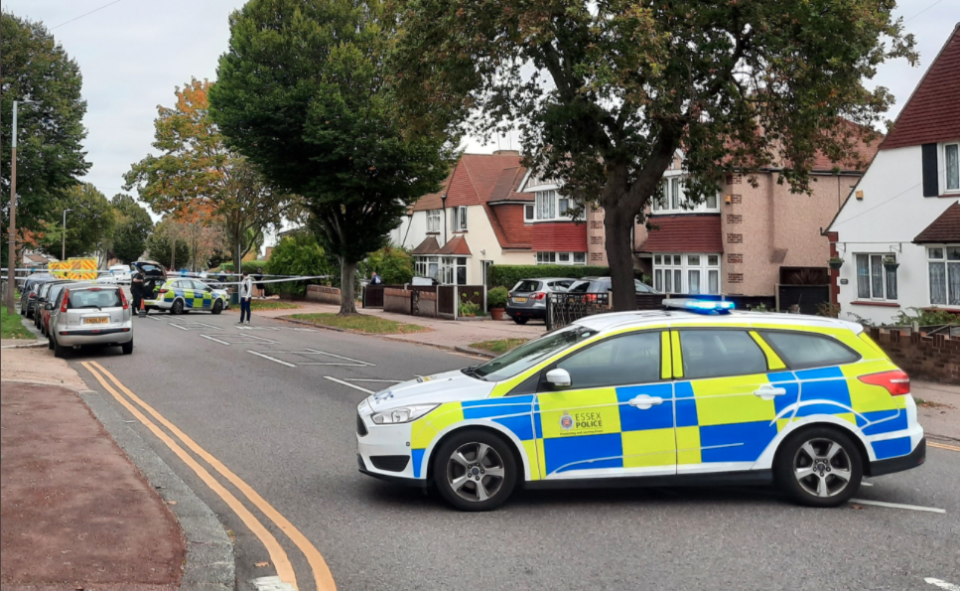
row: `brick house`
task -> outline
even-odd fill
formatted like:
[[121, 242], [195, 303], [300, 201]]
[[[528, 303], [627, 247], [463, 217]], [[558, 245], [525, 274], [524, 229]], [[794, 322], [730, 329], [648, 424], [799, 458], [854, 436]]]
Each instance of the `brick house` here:
[[[828, 261], [831, 255], [829, 242], [822, 234], [864, 173], [855, 162], [836, 164], [823, 155], [816, 157], [812, 173], [811, 194], [793, 194], [787, 184], [778, 184], [780, 168], [766, 168], [752, 174], [729, 174], [721, 193], [698, 204], [689, 203], [684, 192], [683, 154], [679, 152], [664, 178], [661, 197], [648, 212], [651, 229], [638, 224], [635, 234], [635, 248], [638, 264], [652, 279], [653, 287], [666, 293], [699, 294], [717, 294], [776, 297], [778, 284], [828, 282]], [[869, 163], [876, 153], [878, 141], [871, 146], [861, 143], [858, 149], [861, 159]]]
[[913, 308], [936, 308], [960, 313], [960, 27], [959, 23], [904, 107], [892, 129], [881, 144], [875, 160], [829, 227], [833, 253], [845, 261], [832, 278], [833, 299], [845, 317], [861, 317], [878, 324], [890, 323], [900, 312]]

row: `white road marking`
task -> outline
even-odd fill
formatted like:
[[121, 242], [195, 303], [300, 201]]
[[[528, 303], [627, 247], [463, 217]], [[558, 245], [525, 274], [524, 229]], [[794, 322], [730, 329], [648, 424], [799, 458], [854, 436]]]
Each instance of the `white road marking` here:
[[397, 380], [371, 379], [357, 379], [351, 378], [347, 381], [354, 382], [378, 383], [399, 384], [404, 382]]
[[894, 509], [908, 510], [922, 512], [926, 512], [940, 514], [946, 514], [946, 510], [937, 508], [915, 506], [902, 504], [889, 503], [857, 499], [851, 499], [850, 503]]
[[267, 327], [240, 326], [239, 326], [236, 326], [237, 330], [246, 331], [266, 331], [281, 332], [282, 330], [281, 328]]
[[868, 482], [865, 481], [861, 483], [861, 486], [871, 487], [876, 486], [872, 483]]
[[349, 383], [345, 381], [334, 378], [329, 376], [325, 376], [325, 379], [357, 390], [369, 394], [374, 394], [374, 392], [365, 388]]
[[180, 324], [176, 323], [169, 323], [170, 326], [177, 328], [184, 331], [199, 330], [222, 330], [221, 328], [207, 324], [202, 323], [198, 322], [192, 322], [188, 323], [184, 323]]
[[318, 355], [322, 355], [338, 359], [345, 361], [365, 367], [375, 367], [375, 365], [371, 363], [350, 358], [330, 353], [315, 350], [311, 349], [307, 349], [305, 354]]
[[231, 344], [227, 342], [217, 339], [208, 335], [199, 335], [203, 338], [207, 339], [211, 341], [216, 342], [225, 346], [231, 346]]
[[296, 368], [297, 366], [274, 358], [259, 352], [253, 351], [246, 351], [251, 354], [274, 362], [281, 365], [291, 368]]
[[223, 334], [217, 335], [218, 338], [208, 335], [200, 334], [201, 337], [218, 343], [226, 346], [237, 345], [278, 345], [279, 342], [251, 335], [240, 334], [236, 335]]
[[279, 577], [265, 577], [250, 581], [258, 591], [296, 591], [292, 585], [285, 583], [283, 583]]
[[949, 591], [960, 591], [960, 586], [956, 585], [940, 580], [933, 578], [925, 578], [925, 582], [929, 584], [940, 588]]

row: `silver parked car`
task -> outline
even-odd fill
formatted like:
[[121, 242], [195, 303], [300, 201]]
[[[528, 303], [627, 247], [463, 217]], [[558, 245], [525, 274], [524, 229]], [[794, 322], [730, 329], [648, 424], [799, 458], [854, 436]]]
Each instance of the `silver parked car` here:
[[531, 319], [546, 319], [547, 297], [549, 293], [564, 292], [577, 280], [566, 278], [537, 278], [521, 280], [511, 291], [506, 310], [507, 315], [516, 323], [521, 325], [525, 324]]
[[51, 312], [49, 336], [51, 340], [51, 345], [57, 357], [63, 357], [67, 350], [87, 346], [120, 346], [125, 355], [132, 354], [134, 345], [133, 324], [133, 313], [125, 294], [119, 286], [82, 284], [70, 286], [63, 290]]

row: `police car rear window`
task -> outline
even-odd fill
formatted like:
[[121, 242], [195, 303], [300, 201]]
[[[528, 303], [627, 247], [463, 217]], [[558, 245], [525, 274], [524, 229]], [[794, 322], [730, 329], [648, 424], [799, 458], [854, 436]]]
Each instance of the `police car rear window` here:
[[783, 360], [793, 369], [834, 366], [847, 364], [859, 360], [860, 356], [840, 343], [823, 336], [797, 333], [775, 332], [765, 332], [761, 335], [773, 347]]
[[693, 330], [680, 332], [684, 371], [684, 376], [688, 379], [701, 379], [727, 376], [761, 374], [768, 370], [765, 354], [746, 331], [732, 330]]

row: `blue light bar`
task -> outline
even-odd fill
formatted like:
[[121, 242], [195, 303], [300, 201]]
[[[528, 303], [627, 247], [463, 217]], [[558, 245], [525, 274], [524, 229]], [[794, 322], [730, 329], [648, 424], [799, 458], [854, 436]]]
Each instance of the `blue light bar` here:
[[665, 299], [662, 304], [669, 309], [680, 309], [698, 313], [715, 314], [728, 313], [735, 308], [735, 303], [728, 301], [721, 301], [701, 300], [690, 298], [681, 298], [677, 299]]

